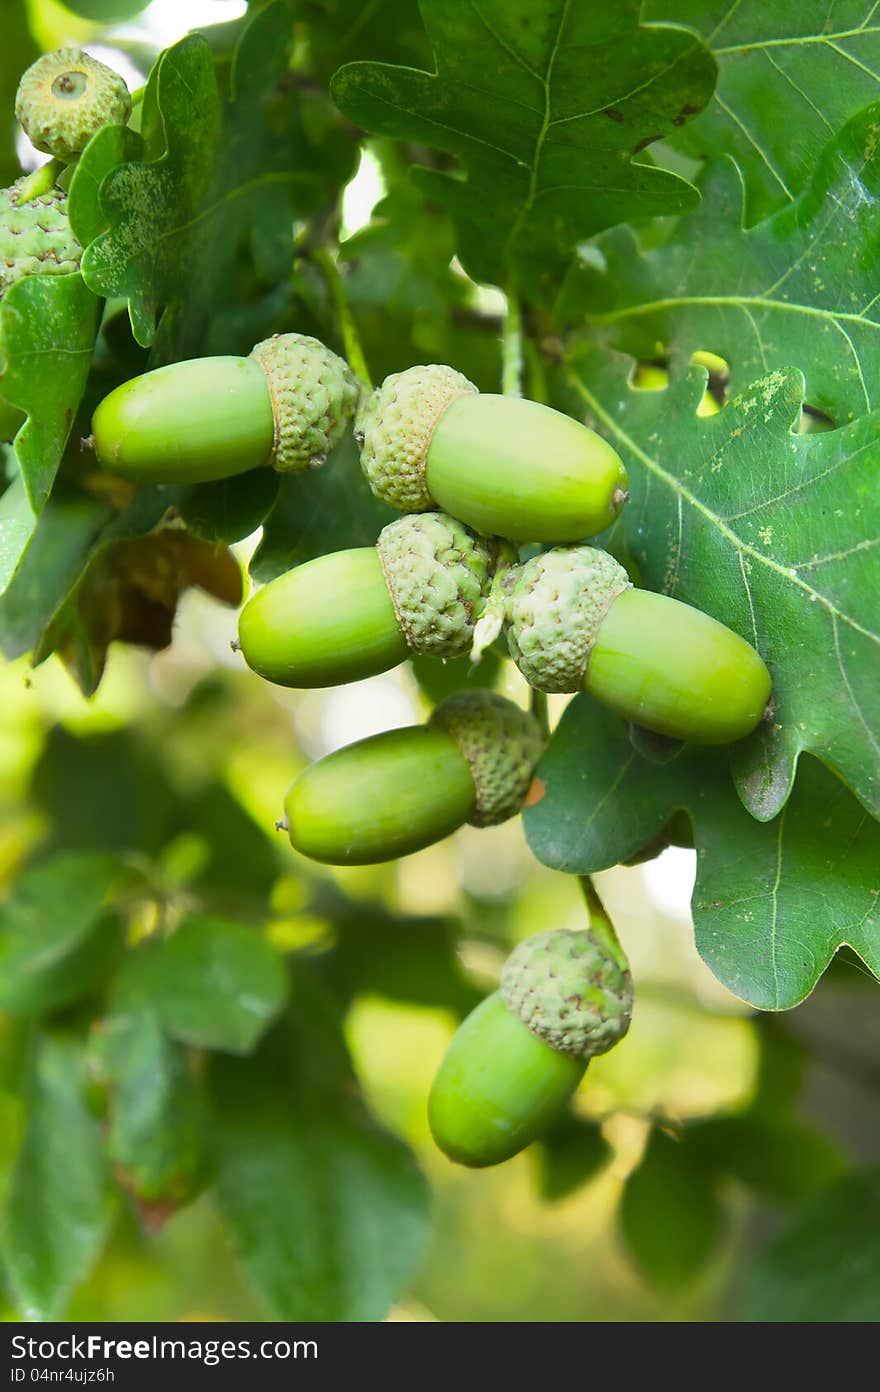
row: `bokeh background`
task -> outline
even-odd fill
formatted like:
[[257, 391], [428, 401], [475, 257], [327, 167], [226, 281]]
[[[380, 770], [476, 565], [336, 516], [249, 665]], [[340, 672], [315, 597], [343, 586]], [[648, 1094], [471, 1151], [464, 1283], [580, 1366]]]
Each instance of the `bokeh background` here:
[[[370, 1107], [414, 1147], [436, 1193], [434, 1242], [414, 1287], [391, 1316], [402, 1320], [572, 1321], [701, 1320], [757, 1315], [748, 1291], [770, 1242], [816, 1191], [877, 1155], [880, 1138], [880, 1023], [872, 979], [853, 959], [840, 958], [810, 1001], [786, 1018], [758, 1017], [716, 983], [695, 952], [688, 908], [694, 853], [671, 848], [653, 862], [600, 875], [596, 881], [632, 962], [638, 999], [631, 1035], [613, 1054], [592, 1064], [576, 1102], [576, 1117], [549, 1141], [494, 1171], [470, 1173], [450, 1165], [431, 1145], [424, 1098], [456, 1023], [450, 1008], [405, 1002], [395, 990], [359, 990], [347, 1018], [348, 1040]], [[228, 909], [261, 898], [276, 945], [321, 953], [333, 945], [334, 925], [312, 909], [316, 879], [333, 884], [368, 918], [377, 900], [399, 913], [454, 918], [461, 968], [473, 994], [491, 990], [510, 944], [543, 929], [584, 923], [578, 881], [544, 870], [529, 854], [519, 822], [481, 833], [469, 829], [394, 866], [345, 871], [302, 866], [273, 828], [287, 785], [304, 762], [359, 737], [424, 718], [430, 701], [409, 666], [380, 678], [329, 692], [291, 693], [271, 688], [247, 671], [230, 648], [236, 615], [191, 591], [180, 608], [172, 647], [157, 655], [114, 646], [100, 693], [87, 703], [60, 662], [0, 664], [0, 890], [38, 852], [96, 846], [141, 854], [160, 866], [171, 904], [205, 892]], [[123, 1212], [108, 1250], [70, 1309], [72, 1319], [263, 1319], [267, 1314], [237, 1270], [208, 1198], [159, 1223]], [[154, 51], [198, 27], [245, 13], [244, 0], [158, 0], [119, 25], [88, 22], [51, 0], [3, 0], [40, 49], [78, 41], [115, 64], [137, 87]], [[366, 159], [345, 198], [346, 230], [362, 227], [381, 191], [376, 165]], [[10, 1094], [0, 1091], [0, 1185], [14, 1153], [22, 1121]], [[15, 73], [4, 74], [0, 99], [11, 142]], [[524, 699], [513, 668], [498, 674], [500, 689]], [[649, 1142], [657, 1152], [645, 1183], [633, 1184]], [[19, 143], [21, 163], [32, 168], [39, 157]], [[689, 1166], [666, 1161], [685, 1145]], [[259, 539], [236, 548], [243, 565]], [[371, 943], [362, 944], [367, 982]]]

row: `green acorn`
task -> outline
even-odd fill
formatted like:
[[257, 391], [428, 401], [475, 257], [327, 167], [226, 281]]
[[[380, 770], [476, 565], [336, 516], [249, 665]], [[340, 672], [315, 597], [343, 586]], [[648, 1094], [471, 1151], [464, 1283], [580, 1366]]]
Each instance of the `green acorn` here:
[[428, 364], [389, 376], [367, 401], [356, 425], [364, 470], [374, 492], [393, 507], [406, 512], [420, 512], [438, 506], [478, 532], [523, 541], [576, 541], [608, 528], [626, 500], [627, 477], [621, 459], [605, 441], [578, 421], [533, 401], [478, 392], [470, 381], [450, 367]]
[[131, 97], [123, 78], [112, 69], [77, 48], [62, 48], [39, 57], [26, 71], [20, 81], [15, 102], [15, 116], [35, 148], [66, 162], [72, 161], [80, 154], [96, 131], [108, 124], [126, 124], [132, 109]]
[[20, 205], [19, 197], [26, 178], [21, 178], [9, 188], [0, 191], [0, 299], [17, 282], [31, 275], [72, 273], [79, 269], [82, 249], [70, 227], [67, 212], [67, 195], [56, 186]]
[[633, 1005], [632, 981], [624, 954], [604, 913], [594, 911], [588, 931], [554, 930], [537, 934], [514, 949], [502, 971], [499, 990], [474, 1010], [457, 1030], [433, 1084], [428, 1103], [429, 1124], [436, 1143], [452, 1160], [476, 1168], [504, 1162], [533, 1141], [552, 1123], [580, 1083], [590, 1059], [612, 1048], [628, 1031]]
[[466, 822], [482, 827], [498, 824], [515, 815], [523, 805], [544, 740], [534, 718], [501, 696], [483, 690], [458, 693], [439, 704], [427, 725], [393, 730], [340, 749], [306, 768], [293, 783], [285, 802], [285, 825], [294, 849], [315, 860], [338, 865], [379, 863], [407, 855], [447, 836]]
[[741, 637], [708, 615], [668, 596], [633, 588], [623, 568], [608, 554], [588, 547], [557, 548], [507, 570], [502, 580], [504, 617], [510, 654], [531, 686], [546, 692], [586, 691], [636, 724], [671, 738], [705, 744], [727, 743], [748, 735], [762, 718], [771, 689], [770, 674], [757, 652]]
[[281, 685], [301, 688], [329, 686], [358, 680], [392, 668], [412, 654], [451, 658], [468, 652], [490, 586], [495, 547], [473, 534], [462, 523], [441, 513], [427, 513], [399, 518], [384, 528], [375, 547], [337, 551], [302, 565], [270, 582], [256, 593], [243, 610], [239, 624], [239, 645], [247, 663], [262, 676]]
[[360, 384], [345, 362], [316, 339], [293, 333], [275, 336], [256, 345], [248, 357], [212, 357], [180, 362], [153, 370], [118, 387], [99, 404], [93, 417], [92, 435], [97, 461], [112, 473], [143, 483], [184, 484], [218, 480], [268, 464], [281, 472], [298, 472], [321, 467], [352, 421], [360, 395]]

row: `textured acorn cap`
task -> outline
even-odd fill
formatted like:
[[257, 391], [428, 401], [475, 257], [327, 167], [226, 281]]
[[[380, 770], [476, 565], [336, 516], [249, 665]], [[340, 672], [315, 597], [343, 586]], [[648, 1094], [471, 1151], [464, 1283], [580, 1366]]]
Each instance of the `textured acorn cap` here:
[[491, 583], [494, 549], [491, 543], [474, 535], [465, 525], [440, 512], [405, 516], [387, 525], [378, 537], [377, 548], [397, 618], [411, 652], [441, 658], [467, 653]]
[[71, 230], [67, 215], [67, 196], [60, 188], [53, 188], [21, 205], [18, 201], [24, 177], [11, 187], [0, 191], [0, 298], [17, 282], [32, 274], [67, 274], [79, 270], [82, 248]]
[[507, 639], [511, 657], [532, 687], [547, 692], [573, 692], [580, 689], [599, 629], [613, 601], [631, 584], [625, 571], [608, 553], [589, 547], [555, 548], [507, 571], [503, 581]]
[[71, 161], [83, 150], [95, 132], [105, 125], [127, 123], [132, 107], [131, 97], [124, 80], [117, 72], [77, 48], [62, 48], [38, 58], [22, 76], [15, 100], [15, 116], [35, 147], [65, 161]]
[[534, 768], [543, 750], [543, 738], [536, 719], [509, 700], [489, 691], [458, 692], [441, 703], [434, 711], [429, 723], [448, 732], [457, 743], [470, 767], [476, 791], [476, 807], [470, 824], [482, 827], [498, 824], [517, 814], [521, 808], [531, 783]]
[[275, 441], [272, 465], [280, 472], [300, 472], [320, 467], [333, 447], [338, 443], [353, 419], [360, 398], [361, 384], [345, 361], [313, 337], [291, 333], [275, 336], [256, 345], [250, 354], [259, 364], [267, 377], [275, 422]]
[[585, 931], [553, 930], [536, 934], [515, 947], [502, 969], [499, 991], [505, 1003], [537, 1037], [556, 1050], [583, 1059], [607, 1052], [628, 1032], [633, 1002], [632, 980], [626, 960], [613, 935], [599, 922]]
[[451, 367], [434, 364], [413, 367], [387, 377], [365, 402], [357, 423], [363, 469], [374, 493], [397, 510], [413, 514], [428, 510], [434, 505], [425, 483], [426, 456], [433, 432], [444, 411], [459, 396], [477, 393], [477, 388], [465, 377]]

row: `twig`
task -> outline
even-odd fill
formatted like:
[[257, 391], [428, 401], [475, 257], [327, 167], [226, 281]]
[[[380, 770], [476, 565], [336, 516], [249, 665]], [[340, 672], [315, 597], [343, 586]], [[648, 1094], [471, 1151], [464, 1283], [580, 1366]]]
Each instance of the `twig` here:
[[550, 739], [550, 730], [548, 702], [546, 693], [532, 688], [530, 700], [530, 708], [532, 714], [538, 723], [545, 741]]
[[322, 271], [335, 309], [344, 344], [346, 358], [353, 371], [371, 389], [372, 383], [357, 328], [337, 261], [326, 248], [318, 248], [312, 252], [312, 258]]

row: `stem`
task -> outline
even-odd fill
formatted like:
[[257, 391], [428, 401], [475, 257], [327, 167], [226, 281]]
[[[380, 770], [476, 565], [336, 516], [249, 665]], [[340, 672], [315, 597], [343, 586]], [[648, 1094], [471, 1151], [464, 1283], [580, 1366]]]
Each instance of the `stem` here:
[[522, 397], [523, 363], [523, 330], [519, 299], [511, 288], [507, 293], [507, 310], [502, 331], [502, 391], [505, 396]]
[[524, 343], [528, 381], [529, 395], [532, 400], [547, 405], [549, 396], [545, 360], [536, 342], [532, 338], [527, 338]]
[[588, 875], [578, 877], [591, 925], [598, 929], [600, 924], [603, 935], [618, 951], [622, 963], [626, 965], [626, 957], [616, 931], [596, 889], [593, 877]]
[[372, 383], [354, 317], [348, 300], [337, 260], [324, 248], [318, 248], [313, 253], [313, 259], [323, 272], [342, 334], [346, 357], [352, 369], [368, 388], [372, 390]]
[[546, 693], [532, 688], [530, 703], [530, 711], [538, 723], [545, 741], [549, 741], [550, 733], [548, 702]]
[[597, 912], [605, 917], [605, 910], [594, 884], [592, 876], [588, 875], [578, 876], [579, 883], [588, 912], [591, 918]]
[[56, 159], [52, 159], [25, 178], [19, 191], [18, 204], [20, 206], [50, 191], [55, 185], [59, 176], [66, 168], [65, 162]]

